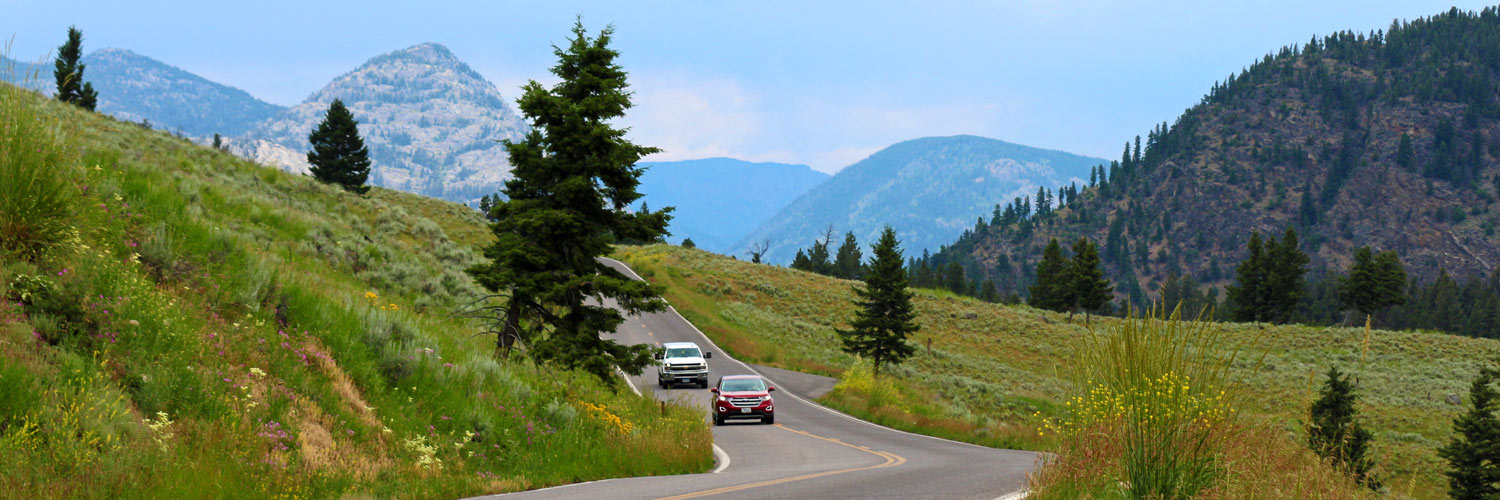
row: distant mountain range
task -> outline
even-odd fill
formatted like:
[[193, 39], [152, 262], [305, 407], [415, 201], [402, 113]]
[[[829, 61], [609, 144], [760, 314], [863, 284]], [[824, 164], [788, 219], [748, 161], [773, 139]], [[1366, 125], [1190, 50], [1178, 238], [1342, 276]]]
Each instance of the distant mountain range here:
[[941, 244], [953, 241], [981, 217], [990, 217], [997, 203], [1033, 194], [1041, 187], [1052, 189], [1071, 183], [1086, 184], [1090, 169], [1106, 160], [1024, 146], [976, 136], [953, 136], [915, 139], [890, 146], [845, 169], [790, 203], [735, 245], [739, 249], [758, 242], [768, 242], [767, 262], [787, 264], [799, 248], [807, 248], [831, 226], [837, 239], [851, 230], [863, 246], [873, 243], [883, 226], [889, 224], [896, 230], [907, 256], [920, 255], [926, 250], [937, 250]]
[[[93, 84], [99, 95], [97, 111], [124, 120], [136, 122], [149, 121], [155, 127], [197, 138], [207, 138], [217, 133], [229, 138], [243, 134], [256, 124], [286, 109], [258, 99], [240, 89], [210, 81], [192, 73], [124, 49], [101, 49], [83, 57], [85, 80]], [[52, 67], [49, 63], [35, 64], [0, 60], [0, 64], [14, 64], [14, 71], [6, 78], [13, 83], [24, 82], [26, 87], [51, 95], [56, 90]]]
[[669, 238], [674, 244], [690, 237], [699, 248], [726, 254], [744, 254], [744, 248], [736, 246], [748, 233], [791, 201], [828, 178], [828, 174], [816, 171], [806, 166], [775, 163], [755, 163], [729, 158], [710, 158], [686, 161], [641, 163], [648, 168], [642, 178], [641, 192], [645, 194], [644, 201], [653, 208], [676, 206], [669, 229], [673, 235]]
[[[354, 114], [373, 161], [370, 184], [474, 205], [481, 196], [499, 192], [509, 175], [508, 157], [500, 139], [520, 139], [530, 128], [502, 92], [440, 44], [425, 43], [377, 56], [329, 83], [290, 109], [264, 102], [239, 89], [211, 81], [162, 62], [122, 49], [102, 49], [84, 57], [85, 76], [99, 91], [99, 111], [131, 122], [150, 121], [152, 126], [206, 142], [216, 133], [224, 135], [233, 153], [289, 171], [306, 172], [307, 137], [334, 98], [342, 99]], [[687, 237], [710, 251], [743, 256], [752, 243], [769, 242], [768, 262], [784, 263], [831, 225], [839, 235], [851, 231], [868, 244], [885, 223], [898, 228], [909, 255], [952, 241], [1003, 201], [1087, 178], [1088, 167], [1103, 161], [976, 137], [921, 138], [897, 144], [830, 177], [804, 166], [716, 158], [676, 162], [650, 162], [641, 187], [650, 206], [677, 206], [670, 228], [674, 244]], [[15, 62], [12, 81], [31, 72], [29, 87], [49, 94], [54, 86], [50, 60], [38, 65]]]

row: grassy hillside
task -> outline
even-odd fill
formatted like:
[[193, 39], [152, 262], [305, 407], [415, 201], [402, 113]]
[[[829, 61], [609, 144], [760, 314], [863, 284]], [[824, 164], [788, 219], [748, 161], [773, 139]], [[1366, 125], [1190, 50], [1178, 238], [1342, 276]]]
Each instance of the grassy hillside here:
[[653, 400], [609, 391], [588, 375], [534, 367], [524, 360], [497, 361], [477, 326], [449, 315], [480, 293], [462, 270], [477, 259], [472, 248], [489, 237], [480, 218], [460, 205], [379, 189], [364, 198], [130, 124], [85, 112], [0, 83], [0, 256], [0, 471], [0, 498], [307, 498], [352, 497], [449, 498], [617, 476], [697, 472], [712, 466], [711, 435], [697, 410], [669, 406], [665, 416]]
[[[1066, 374], [1080, 339], [1087, 333], [1080, 316], [1070, 325], [1065, 315], [1019, 306], [996, 305], [929, 290], [916, 290], [916, 305], [922, 330], [913, 339], [922, 346], [915, 357], [891, 372], [899, 384], [876, 384], [839, 349], [832, 328], [843, 327], [853, 312], [851, 282], [773, 266], [756, 265], [694, 250], [660, 245], [621, 248], [616, 255], [650, 280], [668, 287], [668, 300], [726, 350], [746, 361], [843, 377], [840, 387], [823, 399], [828, 404], [888, 425], [985, 444], [1032, 449], [1050, 449], [1057, 444], [1036, 433], [1040, 419], [1057, 415], [1070, 386]], [[1444, 401], [1451, 394], [1467, 398], [1467, 386], [1482, 364], [1500, 356], [1500, 342], [1432, 333], [1223, 323], [1226, 338], [1239, 343], [1256, 343], [1265, 360], [1257, 371], [1253, 360], [1236, 364], [1233, 376], [1246, 381], [1248, 396], [1244, 411], [1266, 431], [1255, 439], [1279, 439], [1278, 448], [1297, 451], [1308, 408], [1331, 365], [1358, 377], [1363, 422], [1375, 433], [1378, 474], [1393, 492], [1421, 498], [1443, 497], [1446, 487], [1437, 450], [1451, 435], [1450, 424], [1461, 408]], [[1095, 317], [1095, 327], [1107, 327], [1120, 320]]]

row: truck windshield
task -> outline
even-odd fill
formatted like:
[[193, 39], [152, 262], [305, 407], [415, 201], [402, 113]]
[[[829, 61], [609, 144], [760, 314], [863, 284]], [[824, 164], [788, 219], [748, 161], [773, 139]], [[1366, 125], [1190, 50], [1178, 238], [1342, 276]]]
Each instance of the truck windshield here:
[[752, 379], [731, 379], [722, 381], [721, 391], [728, 392], [757, 391], [765, 391], [765, 386], [762, 380], [758, 378]]
[[700, 357], [700, 351], [696, 348], [687, 347], [689, 348], [670, 348], [666, 350], [665, 357], [668, 358], [685, 358]]

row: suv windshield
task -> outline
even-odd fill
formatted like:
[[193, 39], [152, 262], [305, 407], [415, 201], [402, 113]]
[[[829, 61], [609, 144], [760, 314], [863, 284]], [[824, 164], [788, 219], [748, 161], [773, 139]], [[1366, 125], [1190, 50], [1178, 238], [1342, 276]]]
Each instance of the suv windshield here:
[[700, 353], [698, 349], [689, 347], [687, 348], [670, 348], [666, 350], [665, 357], [670, 358], [683, 358], [700, 357]]
[[761, 391], [765, 391], [765, 385], [762, 380], [758, 378], [752, 379], [735, 379], [723, 380], [721, 383], [721, 391], [728, 392]]

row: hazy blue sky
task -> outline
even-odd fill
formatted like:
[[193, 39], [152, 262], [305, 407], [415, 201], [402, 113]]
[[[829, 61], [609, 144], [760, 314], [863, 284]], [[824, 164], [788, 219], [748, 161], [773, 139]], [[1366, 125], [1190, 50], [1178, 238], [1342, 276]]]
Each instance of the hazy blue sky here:
[[[1127, 139], [1174, 118], [1218, 80], [1278, 47], [1342, 29], [1385, 29], [1393, 19], [1432, 15], [1455, 5], [1452, 1], [1405, 0], [1319, 1], [1113, 1], [731, 2], [449, 2], [435, 1], [72, 2], [64, 9], [50, 2], [5, 0], [0, 34], [14, 37], [11, 57], [33, 61], [59, 45], [70, 23], [85, 31], [85, 51], [108, 47], [127, 48], [283, 105], [296, 103], [335, 77], [378, 54], [429, 41], [442, 43], [513, 98], [526, 79], [550, 81], [551, 43], [562, 43], [576, 13], [591, 30], [613, 22], [622, 63], [631, 74], [638, 105], [627, 121], [639, 142], [665, 148], [662, 160], [718, 156], [805, 164], [832, 172], [894, 142], [930, 135], [975, 134], [1038, 147], [1113, 158]], [[1461, 1], [1457, 7], [1476, 10], [1486, 4]]]

